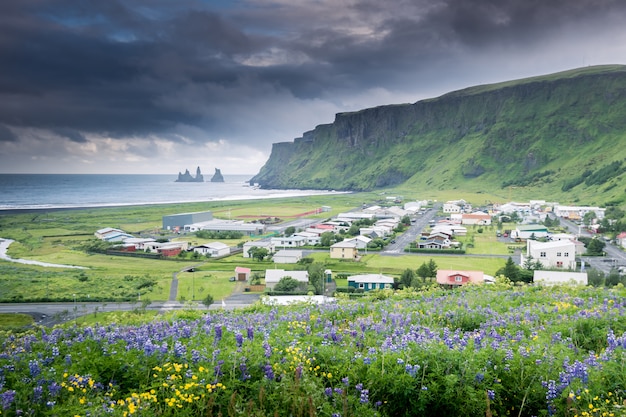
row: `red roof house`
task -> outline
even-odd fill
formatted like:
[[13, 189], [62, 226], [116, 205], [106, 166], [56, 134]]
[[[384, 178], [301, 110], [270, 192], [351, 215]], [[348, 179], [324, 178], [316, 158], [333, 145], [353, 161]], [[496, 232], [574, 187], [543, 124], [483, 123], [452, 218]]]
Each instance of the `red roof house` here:
[[438, 284], [445, 285], [459, 286], [471, 283], [475, 284], [484, 282], [484, 275], [483, 271], [474, 271], [452, 270], [438, 270], [437, 273], [436, 280]]

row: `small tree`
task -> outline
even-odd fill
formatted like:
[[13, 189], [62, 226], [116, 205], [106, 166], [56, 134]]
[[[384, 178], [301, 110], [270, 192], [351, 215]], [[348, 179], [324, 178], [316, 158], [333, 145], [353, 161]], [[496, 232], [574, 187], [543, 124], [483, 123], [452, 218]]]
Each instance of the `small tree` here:
[[324, 247], [330, 247], [334, 239], [334, 233], [332, 232], [325, 232], [320, 235], [320, 245]]
[[518, 266], [514, 262], [511, 257], [508, 257], [504, 267], [497, 271], [495, 275], [502, 275], [509, 279], [509, 280], [513, 282], [517, 282], [520, 278], [520, 271]]
[[428, 265], [429, 271], [429, 275], [427, 275], [431, 278], [435, 278], [437, 275], [438, 266], [437, 265], [433, 259], [430, 259]]
[[589, 255], [596, 256], [603, 255], [603, 251], [606, 244], [602, 241], [600, 239], [592, 238], [587, 245], [587, 254]]
[[269, 254], [269, 252], [267, 248], [257, 247], [251, 247], [248, 252], [251, 257], [259, 262], [264, 260]]
[[412, 286], [415, 275], [413, 271], [413, 270], [406, 268], [403, 272], [401, 276], [400, 281], [404, 288], [408, 288]]
[[423, 282], [426, 282], [426, 278], [430, 277], [431, 272], [429, 267], [424, 261], [417, 270], [417, 276], [421, 277]]
[[288, 237], [294, 234], [296, 230], [294, 226], [290, 226], [286, 228], [284, 232], [284, 235]]
[[323, 295], [324, 283], [325, 276], [324, 271], [324, 265], [318, 262], [314, 262], [309, 264], [307, 269], [309, 276], [309, 283], [313, 286], [315, 290], [315, 294]]
[[300, 282], [290, 276], [286, 276], [281, 278], [274, 288], [275, 291], [286, 292], [293, 292], [299, 288]]
[[214, 298], [211, 294], [207, 294], [202, 301], [203, 304], [208, 307], [213, 304], [214, 300]]

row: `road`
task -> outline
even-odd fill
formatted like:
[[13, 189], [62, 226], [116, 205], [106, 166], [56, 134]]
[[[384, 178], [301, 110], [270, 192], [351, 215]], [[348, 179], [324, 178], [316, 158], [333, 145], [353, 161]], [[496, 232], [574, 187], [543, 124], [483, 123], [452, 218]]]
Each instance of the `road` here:
[[[616, 246], [608, 242], [606, 242], [605, 250], [606, 256], [602, 257], [597, 257], [582, 256], [581, 259], [586, 263], [586, 269], [592, 268], [601, 271], [606, 274], [610, 273], [612, 269], [621, 266], [626, 266], [626, 253]], [[569, 232], [577, 236], [590, 237], [594, 237], [594, 235], [585, 230], [580, 226], [571, 221], [565, 219], [559, 218], [560, 224], [568, 229]]]
[[[37, 324], [50, 327], [61, 323], [70, 322], [81, 316], [106, 312], [123, 311], [130, 311], [144, 308], [141, 302], [68, 302], [64, 303], [0, 303], [0, 313], [19, 313], [31, 315]], [[257, 293], [241, 293], [232, 295], [222, 300], [216, 301], [211, 306], [207, 307], [200, 303], [181, 303], [177, 301], [154, 301], [145, 306], [146, 310], [156, 310], [162, 313], [174, 310], [188, 309], [201, 310], [233, 310], [246, 307], [258, 301], [261, 294]]]
[[415, 222], [411, 223], [411, 226], [403, 233], [395, 238], [395, 243], [388, 244], [381, 254], [391, 256], [405, 255], [404, 248], [408, 247], [411, 242], [415, 242], [422, 230], [428, 226], [430, 221], [434, 219], [437, 213], [438, 208], [434, 208], [430, 209], [425, 213], [419, 217], [415, 218]]

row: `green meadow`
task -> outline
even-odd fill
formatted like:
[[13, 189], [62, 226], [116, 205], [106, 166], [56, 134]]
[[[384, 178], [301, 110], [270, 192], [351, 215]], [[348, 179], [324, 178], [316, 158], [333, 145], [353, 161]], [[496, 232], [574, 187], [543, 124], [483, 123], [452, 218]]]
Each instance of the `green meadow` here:
[[[193, 245], [209, 242], [192, 234], [170, 236], [160, 230], [163, 215], [187, 212], [211, 210], [217, 218], [241, 219], [248, 221], [276, 217], [282, 222], [295, 219], [322, 206], [330, 206], [330, 211], [305, 216], [309, 218], [327, 219], [365, 203], [370, 204], [383, 202], [387, 196], [384, 192], [274, 199], [79, 209], [0, 215], [0, 237], [14, 240], [7, 251], [10, 257], [81, 267], [85, 269], [53, 268], [0, 261], [0, 301], [71, 301], [75, 297], [83, 301], [105, 301], [168, 300], [172, 278], [177, 275], [179, 281], [177, 299], [181, 301], [200, 301], [210, 294], [216, 301], [231, 295], [237, 284], [229, 280], [237, 266], [247, 267], [261, 275], [270, 268], [298, 269], [300, 265], [276, 265], [270, 261], [259, 262], [237, 254], [221, 259], [149, 259], [90, 253], [84, 249], [95, 240], [94, 231], [106, 227], [117, 227], [132, 234], [190, 241]], [[406, 268], [416, 269], [423, 263], [433, 259], [439, 268], [483, 270], [486, 274], [494, 274], [505, 262], [503, 255], [510, 254], [510, 249], [495, 239], [495, 226], [490, 226], [479, 233], [470, 227], [467, 237], [461, 239], [466, 247], [471, 235], [473, 247], [467, 249], [468, 256], [405, 254], [387, 256], [377, 252], [368, 252], [359, 263], [330, 259], [327, 251], [316, 252], [309, 256], [338, 274], [368, 273], [382, 273], [399, 277]], [[229, 246], [236, 246], [254, 238], [244, 237], [240, 239], [223, 240]], [[181, 272], [194, 266], [195, 273]]]

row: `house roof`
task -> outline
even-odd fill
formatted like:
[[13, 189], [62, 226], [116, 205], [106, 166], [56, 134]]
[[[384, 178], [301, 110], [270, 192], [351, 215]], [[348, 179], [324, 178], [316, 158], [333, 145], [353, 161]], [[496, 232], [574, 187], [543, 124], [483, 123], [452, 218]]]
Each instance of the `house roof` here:
[[437, 270], [436, 280], [438, 284], [453, 284], [449, 279], [449, 277], [459, 275], [466, 276], [469, 278], [469, 282], [474, 283], [484, 283], [484, 271], [460, 270]]
[[221, 242], [210, 242], [212, 243], [207, 243], [199, 246], [213, 249], [218, 249], [216, 250], [228, 248], [229, 246]]
[[462, 214], [462, 218], [465, 219], [491, 219], [491, 216], [487, 214], [483, 213], [473, 213], [469, 214]]
[[266, 241], [261, 240], [257, 241], [249, 241], [244, 243], [244, 246], [247, 247], [269, 247], [273, 245], [274, 244], [270, 241]]
[[301, 258], [303, 254], [303, 252], [299, 250], [280, 250], [277, 252], [272, 256], [277, 257], [292, 257]]
[[535, 224], [533, 225], [518, 225], [517, 224], [516, 229], [520, 231], [546, 231], [547, 233], [548, 228], [544, 226], [539, 224]]
[[251, 269], [249, 268], [241, 267], [237, 266], [235, 269], [235, 273], [244, 273], [248, 274], [251, 273]]
[[559, 240], [555, 241], [543, 242], [529, 240], [528, 243], [529, 247], [533, 250], [543, 249], [547, 249], [563, 247], [570, 247], [575, 246], [573, 242], [569, 240]]
[[334, 243], [336, 244], [331, 245], [331, 248], [356, 248], [357, 243], [356, 241], [351, 239], [352, 240], [345, 240], [340, 242]]
[[387, 276], [380, 274], [362, 274], [358, 275], [348, 276], [348, 282], [363, 283], [374, 283], [393, 284], [394, 281], [392, 277]]
[[265, 276], [265, 283], [274, 283], [279, 282], [281, 278], [288, 276], [301, 282], [308, 282], [308, 271], [286, 271], [282, 269], [267, 269]]

